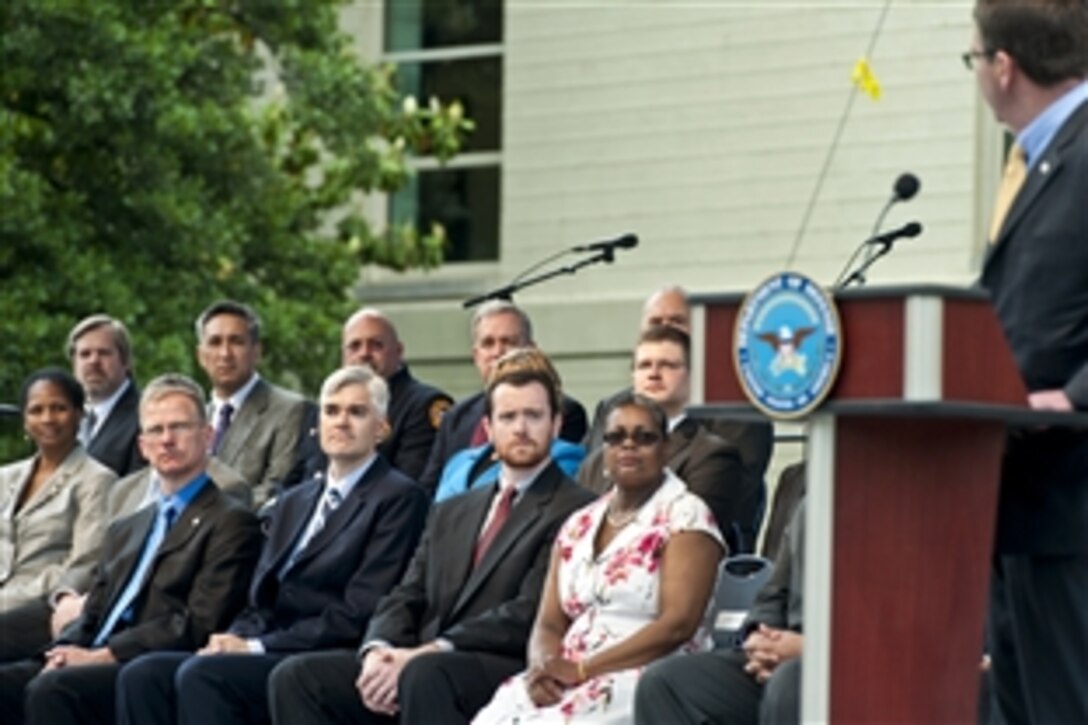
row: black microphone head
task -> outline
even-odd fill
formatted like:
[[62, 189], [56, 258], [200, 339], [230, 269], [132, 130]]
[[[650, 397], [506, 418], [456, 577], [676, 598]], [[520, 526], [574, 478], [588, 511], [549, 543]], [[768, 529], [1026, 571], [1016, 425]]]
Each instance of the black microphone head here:
[[909, 172], [900, 175], [895, 182], [893, 189], [894, 197], [896, 201], [905, 201], [914, 197], [920, 189], [920, 181], [917, 176]]
[[639, 242], [637, 235], [632, 233], [628, 233], [616, 240], [615, 245], [617, 247], [626, 249], [635, 248]]
[[911, 238], [919, 236], [923, 230], [923, 226], [917, 222], [911, 222], [902, 227], [902, 236], [905, 238]]

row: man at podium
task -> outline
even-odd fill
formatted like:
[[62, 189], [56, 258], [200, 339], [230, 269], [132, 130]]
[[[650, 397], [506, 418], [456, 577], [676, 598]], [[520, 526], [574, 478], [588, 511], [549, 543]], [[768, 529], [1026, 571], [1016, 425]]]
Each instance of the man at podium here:
[[[1081, 0], [977, 0], [974, 12], [976, 34], [964, 60], [974, 71], [982, 94], [997, 117], [1015, 136], [994, 211], [981, 283], [989, 291], [1034, 409], [1057, 411], [1088, 410], [1088, 80], [1088, 2]], [[1003, 467], [990, 601], [990, 640], [996, 702], [1002, 721], [1013, 723], [1088, 723], [1088, 430], [1055, 427], [1012, 432], [1009, 438]]]

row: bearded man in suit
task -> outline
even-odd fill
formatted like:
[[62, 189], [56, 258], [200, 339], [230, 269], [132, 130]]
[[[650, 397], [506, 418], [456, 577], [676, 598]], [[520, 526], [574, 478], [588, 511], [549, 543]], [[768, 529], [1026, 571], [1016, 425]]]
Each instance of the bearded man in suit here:
[[[531, 320], [525, 311], [508, 301], [492, 300], [480, 306], [473, 315], [471, 326], [473, 361], [481, 380], [486, 388], [499, 357], [516, 348], [535, 348]], [[485, 417], [486, 397], [485, 392], [480, 392], [459, 401], [444, 414], [426, 465], [418, 481], [433, 495], [436, 491], [444, 467], [453, 455], [464, 449], [479, 446], [487, 442]], [[580, 443], [586, 433], [587, 422], [584, 408], [577, 400], [561, 394], [561, 428], [557, 437], [572, 443]]]
[[560, 394], [556, 380], [542, 369], [519, 369], [495, 375], [486, 389], [486, 425], [501, 465], [500, 482], [447, 500], [436, 507], [402, 582], [380, 603], [357, 653], [350, 650], [295, 656], [278, 665], [271, 678], [271, 706], [274, 723], [325, 722], [469, 722], [505, 678], [525, 667], [526, 645], [536, 611], [556, 531], [569, 514], [592, 499], [592, 494], [568, 479], [550, 458], [550, 445], [562, 426]]
[[162, 650], [195, 650], [230, 621], [244, 602], [246, 588], [260, 549], [260, 531], [255, 515], [219, 490], [206, 473], [207, 451], [213, 433], [205, 417], [203, 390], [185, 376], [170, 374], [154, 379], [143, 392], [140, 407], [140, 446], [162, 484], [158, 501], [112, 524], [107, 533], [97, 571], [81, 616], [69, 625], [44, 655], [0, 667], [0, 709], [7, 723], [31, 722], [52, 725], [90, 721], [111, 722], [114, 716], [114, 685], [122, 664], [147, 652]]

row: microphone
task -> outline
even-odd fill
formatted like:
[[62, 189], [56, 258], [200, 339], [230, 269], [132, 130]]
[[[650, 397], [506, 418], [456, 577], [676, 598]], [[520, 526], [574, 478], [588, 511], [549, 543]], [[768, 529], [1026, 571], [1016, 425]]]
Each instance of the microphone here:
[[905, 172], [897, 178], [893, 187], [893, 201], [907, 201], [913, 198], [919, 190], [920, 186], [920, 181], [917, 176], [909, 172]]
[[912, 221], [899, 228], [878, 235], [866, 240], [865, 244], [870, 245], [890, 245], [897, 240], [903, 238], [913, 238], [919, 236], [923, 230], [923, 226], [916, 221]]
[[572, 247], [570, 251], [575, 252], [591, 252], [598, 251], [611, 252], [617, 249], [630, 249], [636, 247], [639, 242], [637, 235], [629, 233], [615, 239], [600, 241], [585, 245], [579, 245]]

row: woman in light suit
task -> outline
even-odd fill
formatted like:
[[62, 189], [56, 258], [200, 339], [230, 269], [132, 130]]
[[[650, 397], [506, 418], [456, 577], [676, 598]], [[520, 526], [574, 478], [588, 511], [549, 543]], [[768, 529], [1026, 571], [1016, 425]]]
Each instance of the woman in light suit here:
[[[80, 384], [64, 370], [44, 369], [31, 374], [23, 385], [19, 400], [26, 432], [38, 450], [31, 458], [0, 467], [0, 614], [27, 605], [45, 606], [50, 593], [65, 586], [82, 592], [87, 588], [105, 530], [105, 504], [107, 489], [117, 475], [90, 457], [77, 442], [77, 435], [83, 412], [84, 394]], [[5, 637], [16, 633], [2, 632]]]

